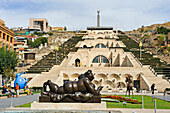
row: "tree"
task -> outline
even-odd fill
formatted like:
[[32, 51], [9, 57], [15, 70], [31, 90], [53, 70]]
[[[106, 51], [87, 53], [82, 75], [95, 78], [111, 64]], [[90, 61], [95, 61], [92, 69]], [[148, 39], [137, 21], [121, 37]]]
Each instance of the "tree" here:
[[0, 47], [0, 74], [4, 75], [2, 76], [3, 84], [4, 85], [6, 84], [4, 80], [6, 78], [8, 78], [12, 76], [12, 73], [16, 71], [15, 67], [17, 67], [18, 60], [17, 55], [14, 51], [8, 50], [8, 47], [6, 47], [6, 50], [3, 46], [1, 49]]
[[65, 25], [64, 28], [65, 32], [67, 29]]
[[27, 44], [32, 47], [33, 47], [33, 42], [31, 40], [27, 39]]
[[29, 45], [34, 48], [37, 47], [38, 47], [42, 44], [48, 43], [48, 39], [45, 37], [40, 37], [36, 39], [35, 38], [34, 42], [30, 41], [29, 39], [28, 41], [28, 45]]
[[169, 31], [170, 33], [170, 29], [168, 29], [164, 27], [161, 27], [157, 28], [158, 35], [159, 34], [168, 34]]
[[170, 47], [167, 47], [167, 49], [170, 53]]
[[47, 34], [50, 36], [52, 36], [54, 34], [51, 32]]

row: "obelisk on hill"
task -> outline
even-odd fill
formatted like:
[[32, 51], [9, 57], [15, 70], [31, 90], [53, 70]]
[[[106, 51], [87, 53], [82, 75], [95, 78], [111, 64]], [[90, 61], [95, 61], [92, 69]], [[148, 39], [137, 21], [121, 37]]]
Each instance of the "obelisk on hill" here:
[[99, 8], [97, 12], [98, 13], [97, 18], [97, 27], [100, 27], [100, 17], [99, 12], [100, 14]]

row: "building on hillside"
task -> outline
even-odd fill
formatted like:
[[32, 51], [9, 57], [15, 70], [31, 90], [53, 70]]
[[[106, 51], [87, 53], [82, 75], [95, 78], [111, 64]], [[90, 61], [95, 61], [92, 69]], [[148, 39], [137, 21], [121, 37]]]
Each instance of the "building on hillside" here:
[[25, 36], [25, 38], [32, 41], [33, 43], [35, 39], [39, 37], [33, 36], [27, 36], [29, 35]]
[[13, 50], [14, 48], [14, 43], [13, 45], [14, 41], [14, 32], [5, 27], [5, 22], [0, 19], [0, 49], [2, 47], [6, 47], [4, 48], [9, 47], [7, 48]]
[[62, 27], [51, 27], [51, 31], [64, 31], [64, 28]]
[[30, 18], [29, 21], [29, 30], [32, 31], [38, 31], [49, 32], [50, 30], [49, 24], [47, 19], [43, 18]]
[[[152, 84], [155, 83], [157, 91], [163, 92], [165, 88], [170, 88], [170, 84], [165, 80], [160, 77], [156, 76], [152, 70], [149, 65], [142, 65], [140, 61], [134, 56], [132, 52], [127, 52], [123, 49], [127, 47], [121, 40], [120, 42], [118, 37], [111, 27], [88, 27], [87, 31], [88, 35], [83, 36], [84, 41], [78, 42], [76, 46], [79, 49], [75, 52], [70, 52], [65, 58], [60, 65], [54, 65], [49, 72], [44, 72], [40, 74], [26, 74], [22, 76], [30, 80], [27, 85], [30, 87], [42, 87], [44, 82], [50, 80], [60, 86], [66, 81], [77, 81], [79, 76], [85, 72], [90, 69], [94, 74], [94, 80], [92, 81], [96, 87], [103, 86], [102, 91], [109, 91], [107, 90], [116, 91], [126, 91], [127, 84], [125, 81], [126, 77], [130, 77], [133, 79], [134, 87], [138, 86], [142, 89], [149, 91]], [[37, 69], [38, 67], [34, 68]]]
[[17, 35], [27, 35], [31, 32], [23, 30], [21, 31], [14, 31], [14, 34]]
[[28, 48], [27, 43], [21, 42], [14, 42], [14, 50], [17, 52], [22, 51], [27, 48]]
[[14, 27], [10, 28], [15, 32], [16, 31], [29, 31], [29, 27], [25, 27], [27, 26], [23, 27]]

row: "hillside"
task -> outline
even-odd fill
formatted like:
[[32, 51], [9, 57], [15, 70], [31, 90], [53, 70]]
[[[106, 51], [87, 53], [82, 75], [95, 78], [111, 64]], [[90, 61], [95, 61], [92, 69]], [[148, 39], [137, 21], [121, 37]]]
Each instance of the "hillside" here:
[[157, 28], [163, 27], [169, 29], [170, 29], [170, 21], [165, 23], [159, 24], [153, 24], [149, 26], [141, 26], [141, 28], [138, 28], [137, 30], [129, 31], [124, 32], [126, 33], [140, 33], [153, 32], [157, 30]]
[[[166, 61], [169, 65], [170, 63], [170, 43], [168, 46], [168, 34], [170, 31], [170, 22], [166, 22], [168, 23], [159, 24], [155, 24], [148, 26], [141, 26], [143, 27], [136, 29], [138, 30], [129, 31], [125, 32], [126, 34], [132, 38], [137, 42], [142, 42], [143, 46], [144, 49], [151, 52], [149, 53], [153, 55], [154, 55], [159, 58], [163, 61]], [[169, 37], [170, 39], [170, 36]]]
[[140, 28], [136, 29], [138, 30], [136, 31], [143, 32], [156, 31], [157, 28], [163, 27], [169, 29], [170, 29], [170, 22], [166, 22], [168, 23], [159, 24], [155, 24], [148, 26], [144, 26]]

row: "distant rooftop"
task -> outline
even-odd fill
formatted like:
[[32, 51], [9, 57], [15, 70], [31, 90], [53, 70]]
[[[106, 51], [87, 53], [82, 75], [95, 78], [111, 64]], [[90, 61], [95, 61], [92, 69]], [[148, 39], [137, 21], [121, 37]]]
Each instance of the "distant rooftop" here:
[[87, 27], [87, 30], [113, 30], [113, 27]]

